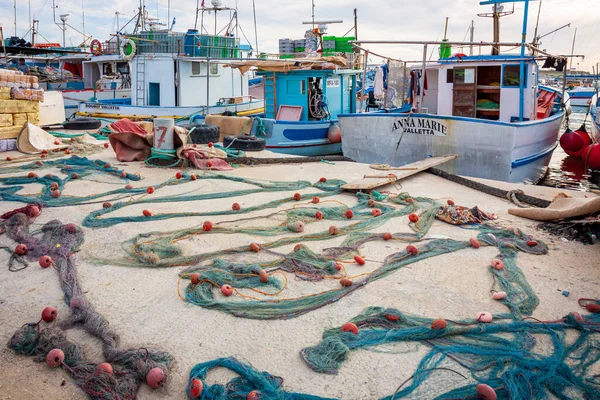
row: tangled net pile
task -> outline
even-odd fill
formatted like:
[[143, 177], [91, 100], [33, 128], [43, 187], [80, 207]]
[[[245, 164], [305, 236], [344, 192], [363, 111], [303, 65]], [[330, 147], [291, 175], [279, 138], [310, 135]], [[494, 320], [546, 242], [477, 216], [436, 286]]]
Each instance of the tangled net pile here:
[[[65, 358], [59, 364], [74, 380], [78, 386], [94, 399], [134, 399], [141, 382], [147, 381], [151, 370], [158, 368], [162, 377], [156, 384], [163, 384], [173, 360], [167, 352], [148, 350], [144, 348], [123, 350], [118, 348], [119, 336], [110, 329], [108, 321], [94, 309], [85, 297], [77, 276], [77, 271], [72, 259], [73, 253], [78, 251], [84, 240], [84, 235], [81, 229], [73, 224], [63, 224], [59, 221], [51, 221], [42, 226], [40, 231], [30, 231], [34, 219], [31, 215], [39, 214], [40, 210], [35, 206], [29, 206], [16, 212], [4, 214], [3, 218], [9, 218], [0, 224], [9, 238], [28, 247], [26, 255], [12, 257], [21, 257], [23, 262], [49, 256], [58, 273], [65, 302], [71, 309], [71, 316], [60, 324], [60, 328], [53, 325], [46, 327], [42, 326], [42, 322], [26, 324], [13, 335], [7, 345], [19, 354], [30, 355], [43, 362], [52, 349], [61, 349]], [[114, 373], [108, 373], [86, 359], [85, 355], [80, 347], [68, 339], [62, 330], [78, 326], [102, 341], [104, 359], [114, 367]]]

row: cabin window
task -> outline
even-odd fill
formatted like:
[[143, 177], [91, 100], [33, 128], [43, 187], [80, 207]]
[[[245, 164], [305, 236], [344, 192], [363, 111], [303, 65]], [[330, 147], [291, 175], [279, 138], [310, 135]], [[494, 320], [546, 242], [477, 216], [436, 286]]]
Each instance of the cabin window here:
[[112, 64], [108, 63], [104, 63], [103, 66], [103, 75], [114, 75], [114, 73], [113, 69]]
[[475, 84], [475, 68], [454, 68], [454, 84]]
[[[502, 87], [519, 87], [520, 77], [520, 65], [505, 65], [503, 68], [503, 78]], [[527, 84], [527, 66], [525, 66], [525, 75], [524, 73], [525, 79], [524, 86], [528, 85]]]
[[199, 62], [192, 62], [192, 75], [200, 75], [201, 71], [201, 63]]
[[218, 70], [218, 64], [210, 64], [210, 74], [213, 75], [217, 75], [219, 71]]
[[453, 83], [454, 81], [454, 70], [452, 69], [448, 69], [447, 72], [446, 82], [449, 83]]

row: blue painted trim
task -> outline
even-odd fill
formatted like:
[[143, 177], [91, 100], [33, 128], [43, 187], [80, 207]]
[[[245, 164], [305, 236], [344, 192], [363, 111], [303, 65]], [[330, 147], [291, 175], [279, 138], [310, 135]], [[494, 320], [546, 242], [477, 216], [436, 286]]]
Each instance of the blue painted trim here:
[[374, 113], [354, 114], [348, 114], [338, 115], [339, 119], [346, 117], [395, 117], [402, 118], [410, 116], [414, 118], [421, 118], [440, 119], [461, 121], [474, 122], [493, 125], [516, 127], [538, 125], [547, 123], [564, 117], [565, 112], [562, 109], [560, 112], [550, 117], [540, 120], [518, 122], [512, 123], [501, 121], [494, 121], [474, 118], [453, 116], [443, 116], [428, 114], [421, 114], [415, 113], [411, 114], [403, 113], [396, 113], [378, 114]]
[[529, 63], [533, 63], [536, 61], [534, 57], [525, 55], [526, 56], [522, 56], [518, 54], [506, 54], [502, 55], [481, 55], [460, 57], [449, 57], [444, 59], [440, 59], [439, 62], [441, 63], [445, 61], [450, 60], [458, 61], [459, 59], [463, 62], [477, 61], [486, 60], [486, 61], [493, 60], [498, 60], [502, 61], [513, 58], [518, 59], [530, 59]]
[[550, 154], [555, 150], [558, 145], [558, 143], [556, 143], [556, 144], [548, 149], [545, 150], [537, 154], [520, 159], [513, 162], [512, 163], [512, 167], [515, 168], [531, 163], [545, 157], [549, 154]]

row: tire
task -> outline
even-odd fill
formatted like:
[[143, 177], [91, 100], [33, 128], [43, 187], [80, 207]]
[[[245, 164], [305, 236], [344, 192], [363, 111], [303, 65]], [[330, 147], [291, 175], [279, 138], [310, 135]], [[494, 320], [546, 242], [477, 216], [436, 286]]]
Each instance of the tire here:
[[181, 126], [186, 129], [190, 132], [190, 138], [193, 144], [207, 144], [211, 142], [216, 143], [219, 141], [220, 135], [220, 128], [216, 126], [212, 125], [204, 124], [189, 124]]
[[63, 128], [69, 130], [92, 130], [97, 129], [101, 127], [101, 121], [97, 119], [93, 118], [85, 117], [77, 118], [73, 120], [63, 123]]
[[225, 136], [223, 142], [223, 146], [227, 148], [232, 148], [236, 150], [251, 151], [260, 151], [264, 150], [267, 142], [263, 139], [255, 136], [242, 135], [240, 136]]

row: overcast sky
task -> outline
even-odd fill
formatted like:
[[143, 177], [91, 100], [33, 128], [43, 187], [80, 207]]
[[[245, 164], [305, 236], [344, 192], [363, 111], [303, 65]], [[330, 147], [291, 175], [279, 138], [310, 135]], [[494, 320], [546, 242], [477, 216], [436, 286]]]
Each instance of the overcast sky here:
[[[352, 10], [358, 8], [358, 19], [359, 39], [382, 40], [442, 40], [445, 17], [450, 17], [448, 39], [455, 41], [468, 40], [467, 31], [471, 20], [475, 20], [475, 41], [490, 41], [492, 37], [492, 19], [478, 17], [477, 13], [490, 12], [492, 6], [480, 6], [478, 0], [381, 0], [368, 2], [363, 0], [315, 0], [317, 20], [345, 20], [343, 25], [331, 25], [329, 33], [340, 36], [352, 28]], [[570, 22], [570, 27], [542, 39], [542, 48], [554, 53], [570, 54], [575, 27], [578, 33], [574, 53], [586, 55], [585, 60], [576, 59], [574, 65], [591, 71], [591, 67], [600, 61], [600, 7], [597, 0], [543, 0], [539, 32], [542, 35]], [[261, 51], [278, 52], [278, 38], [287, 37], [294, 39], [302, 38], [307, 27], [300, 23], [311, 19], [311, 0], [255, 0], [256, 5], [259, 45]], [[135, 15], [140, 0], [56, 0], [56, 14], [70, 14], [68, 24], [82, 31], [82, 7], [85, 13], [85, 32], [105, 41], [116, 28], [115, 12], [122, 13], [119, 19], [121, 26]], [[51, 42], [62, 42], [61, 30], [53, 24], [52, 7], [53, 0], [17, 0], [17, 34], [22, 37], [29, 29], [29, 12], [39, 20], [39, 32]], [[177, 19], [175, 30], [184, 31], [193, 26], [196, 0], [171, 0], [171, 16]], [[508, 42], [520, 41], [523, 13], [523, 2], [515, 4], [515, 14], [501, 18], [501, 40]], [[422, 49], [418, 47], [371, 46], [370, 48], [391, 57], [406, 59], [422, 59]], [[252, 0], [237, 0], [241, 27], [250, 41], [254, 44], [254, 26], [252, 14]], [[14, 35], [13, 12], [14, 0], [0, 0], [0, 19], [5, 37]], [[157, 16], [166, 23], [168, 0], [147, 0], [146, 4], [151, 16]], [[539, 1], [531, 1], [527, 41], [531, 42], [535, 28]], [[83, 36], [70, 28], [67, 33], [67, 45], [79, 45]], [[224, 5], [235, 7], [236, 0], [223, 0]], [[504, 4], [505, 10], [512, 10], [513, 4]], [[219, 29], [227, 23], [224, 17]]]

